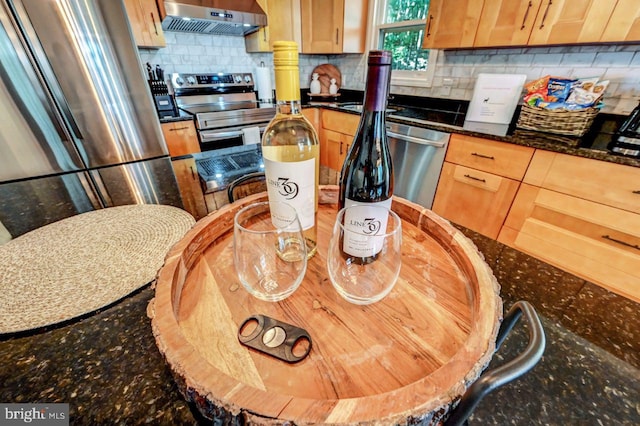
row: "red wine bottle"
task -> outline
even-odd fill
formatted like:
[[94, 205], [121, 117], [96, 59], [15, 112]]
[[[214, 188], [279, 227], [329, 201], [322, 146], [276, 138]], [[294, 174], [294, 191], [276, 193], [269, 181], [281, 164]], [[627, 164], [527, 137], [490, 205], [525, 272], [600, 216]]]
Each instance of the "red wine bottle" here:
[[[362, 116], [354, 139], [342, 168], [340, 179], [339, 207], [362, 206], [349, 214], [345, 214], [344, 227], [358, 233], [357, 227], [369, 223], [373, 220], [380, 223], [379, 233], [385, 234], [387, 217], [374, 217], [371, 209], [367, 210], [366, 207], [371, 205], [382, 206], [390, 210], [393, 191], [393, 170], [391, 156], [387, 140], [385, 112], [390, 84], [392, 55], [390, 51], [373, 50], [368, 53], [368, 68]], [[342, 248], [345, 253], [356, 258], [372, 258], [370, 248], [361, 250], [351, 246], [346, 237]]]

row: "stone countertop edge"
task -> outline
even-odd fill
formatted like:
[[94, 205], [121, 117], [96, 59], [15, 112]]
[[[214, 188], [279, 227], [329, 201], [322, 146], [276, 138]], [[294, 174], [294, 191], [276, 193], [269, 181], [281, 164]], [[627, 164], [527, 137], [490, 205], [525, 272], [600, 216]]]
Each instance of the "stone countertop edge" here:
[[160, 118], [159, 120], [161, 124], [166, 123], [176, 122], [189, 121], [193, 121], [193, 116], [180, 116], [176, 117], [170, 117]]
[[[470, 131], [466, 130], [459, 126], [434, 123], [424, 124], [413, 121], [387, 117], [387, 122], [394, 122], [450, 133], [454, 133], [530, 147], [560, 153], [635, 167], [640, 167], [640, 160], [629, 157], [614, 155], [602, 150], [576, 147], [572, 147], [553, 140], [554, 138], [563, 137], [560, 135], [556, 135], [546, 134], [542, 132], [526, 131], [527, 136], [514, 134], [515, 135], [500, 136]], [[322, 108], [357, 115], [361, 113], [352, 110], [338, 106], [322, 105], [306, 105], [302, 108]]]

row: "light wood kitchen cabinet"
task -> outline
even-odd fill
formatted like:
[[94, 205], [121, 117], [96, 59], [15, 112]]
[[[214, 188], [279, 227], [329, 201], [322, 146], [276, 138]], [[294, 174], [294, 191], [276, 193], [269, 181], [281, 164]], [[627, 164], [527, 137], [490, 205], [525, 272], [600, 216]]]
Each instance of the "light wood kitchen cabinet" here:
[[260, 30], [245, 37], [245, 44], [247, 52], [268, 52], [273, 51], [273, 42], [279, 40], [290, 40], [298, 42], [300, 53], [308, 54], [357, 53], [365, 53], [365, 48], [368, 8], [368, 0], [257, 0], [267, 15], [268, 25]]
[[[638, 16], [637, 5], [631, 6], [626, 5], [627, 1], [609, 0], [510, 0], [455, 1], [439, 0], [432, 2], [427, 19], [423, 48], [454, 48], [572, 44], [625, 41], [638, 35], [628, 14]], [[610, 27], [610, 19], [614, 15], [622, 23], [616, 28], [619, 32]], [[605, 40], [605, 28], [610, 28]]]
[[640, 168], [569, 155], [539, 150], [535, 154], [524, 178], [524, 182], [533, 185], [592, 201], [598, 203], [640, 214]]
[[499, 241], [635, 301], [640, 301], [640, 228], [640, 169], [606, 162], [537, 150], [499, 236]]
[[302, 113], [305, 117], [312, 125], [316, 131], [318, 135], [320, 135], [321, 121], [321, 114], [322, 110], [319, 108], [303, 108]]
[[192, 214], [197, 221], [207, 215], [207, 207], [197, 171], [195, 159], [191, 157], [172, 160], [172, 164], [179, 188], [185, 210]]
[[519, 182], [514, 180], [458, 165], [445, 161], [441, 173], [432, 209], [436, 213], [445, 218], [475, 231], [496, 240], [519, 186]]
[[599, 42], [616, 4], [617, 0], [544, 0], [537, 14], [529, 40], [527, 45], [543, 45]]
[[300, 4], [299, 0], [256, 0], [267, 15], [268, 25], [251, 34], [245, 36], [245, 41], [246, 51], [250, 53], [257, 52], [273, 52], [273, 41], [285, 40], [295, 41], [300, 45], [302, 40], [301, 33], [301, 25]]
[[[358, 127], [360, 119], [359, 115], [338, 112], [336, 111], [324, 110], [322, 113], [322, 126], [320, 139], [321, 159], [321, 166], [324, 165], [335, 171], [340, 172], [348, 151]], [[321, 154], [324, 150], [325, 154]]]
[[179, 121], [177, 122], [169, 122], [161, 124], [162, 131], [171, 157], [176, 157], [194, 153], [200, 152], [200, 148], [194, 123], [191, 121]]
[[615, 9], [612, 14], [600, 40], [602, 42], [623, 42], [640, 41], [640, 8], [637, 0], [618, 0]]
[[464, 166], [521, 181], [524, 177], [534, 152], [533, 148], [459, 134], [452, 134], [445, 159], [447, 161]]
[[425, 34], [423, 40], [423, 48], [440, 48], [438, 49], [469, 47], [473, 46], [475, 37], [483, 7], [485, 0], [463, 0], [459, 1], [443, 0], [431, 0], [426, 21], [426, 25]]
[[543, 0], [485, 0], [476, 35], [473, 44], [476, 47], [527, 45], [540, 5]]
[[616, 0], [582, 0], [578, 1], [558, 0], [485, 0], [474, 43], [474, 47], [532, 45], [577, 44], [599, 42], [612, 12], [616, 4]]
[[166, 44], [156, 0], [125, 0], [124, 2], [129, 20], [137, 46], [145, 48], [161, 48], [166, 46]]
[[325, 165], [331, 169], [340, 172], [348, 151], [353, 140], [353, 136], [325, 129], [323, 135], [324, 143], [320, 145], [325, 147], [326, 154], [324, 158], [324, 163], [321, 157], [321, 165]]
[[302, 44], [301, 53], [310, 54], [356, 53], [364, 53], [365, 46], [367, 22], [368, 0], [300, 0], [300, 5], [302, 32]]
[[456, 134], [452, 134], [436, 192], [432, 210], [441, 216], [493, 239], [497, 239], [501, 228], [534, 152], [532, 148]]

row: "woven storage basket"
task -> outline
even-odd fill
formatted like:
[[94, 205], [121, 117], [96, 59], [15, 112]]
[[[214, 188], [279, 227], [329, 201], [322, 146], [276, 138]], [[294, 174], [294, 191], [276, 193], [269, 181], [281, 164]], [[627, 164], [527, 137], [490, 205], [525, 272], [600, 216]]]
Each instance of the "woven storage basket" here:
[[590, 108], [583, 110], [575, 111], [547, 110], [542, 108], [534, 107], [524, 104], [521, 110], [516, 126], [519, 128], [538, 131], [565, 135], [578, 136], [584, 135], [589, 129], [599, 111], [597, 108]]

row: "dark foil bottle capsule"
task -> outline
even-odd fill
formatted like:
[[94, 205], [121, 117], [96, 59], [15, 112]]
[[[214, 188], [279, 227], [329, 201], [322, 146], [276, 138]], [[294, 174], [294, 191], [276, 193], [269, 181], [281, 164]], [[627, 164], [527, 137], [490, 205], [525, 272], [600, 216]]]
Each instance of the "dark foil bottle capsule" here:
[[[390, 84], [392, 55], [390, 51], [375, 51], [368, 52], [368, 68], [362, 116], [354, 139], [342, 168], [340, 180], [339, 207], [362, 206], [355, 213], [358, 217], [345, 216], [345, 228], [351, 223], [366, 223], [371, 220], [372, 211], [367, 211], [366, 206], [376, 205], [390, 209], [393, 192], [393, 167], [387, 139], [385, 114]], [[367, 263], [372, 260], [370, 256], [359, 256], [356, 248], [350, 246], [346, 238], [343, 245], [345, 253], [356, 258], [361, 257], [360, 263]], [[375, 218], [381, 223], [380, 232], [384, 233], [386, 229], [387, 217]]]

